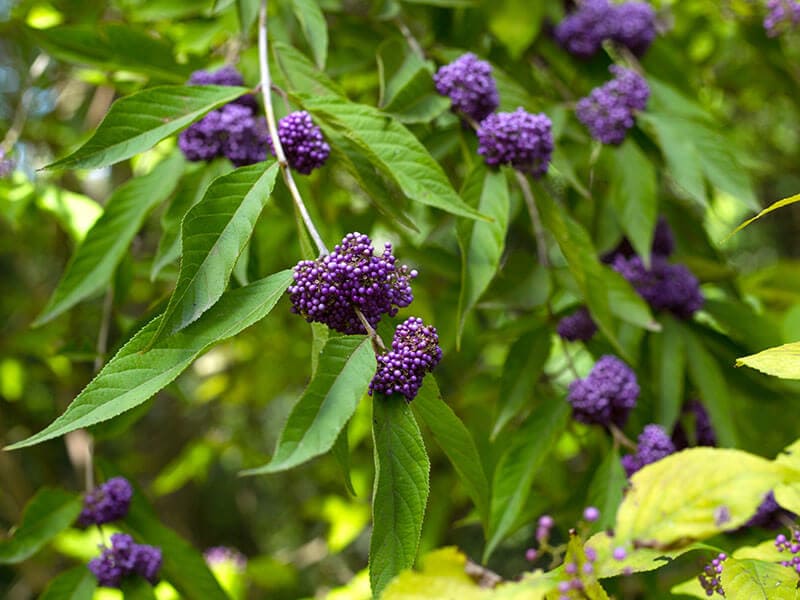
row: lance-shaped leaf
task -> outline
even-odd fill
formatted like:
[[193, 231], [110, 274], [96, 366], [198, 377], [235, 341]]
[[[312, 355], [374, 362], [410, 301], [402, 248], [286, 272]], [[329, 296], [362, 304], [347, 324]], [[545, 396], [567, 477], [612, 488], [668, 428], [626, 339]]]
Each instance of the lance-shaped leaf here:
[[328, 30], [324, 15], [317, 0], [292, 0], [292, 5], [293, 11], [301, 26], [305, 38], [311, 48], [315, 60], [316, 66], [320, 69], [324, 69], [327, 57], [328, 37]]
[[116, 190], [111, 196], [101, 216], [94, 224], [72, 257], [61, 280], [34, 325], [41, 325], [53, 319], [81, 301], [100, 291], [110, 282], [115, 270], [126, 253], [131, 242], [151, 210], [170, 195], [179, 180], [184, 164], [179, 154], [175, 154], [158, 164], [148, 175], [131, 179]]
[[487, 218], [465, 203], [453, 188], [444, 171], [421, 143], [404, 125], [374, 107], [350, 102], [342, 97], [316, 97], [302, 96], [301, 101], [305, 109], [312, 113], [323, 127], [338, 131], [354, 142], [375, 166], [393, 180], [408, 198], [459, 216], [471, 218]]
[[248, 92], [246, 88], [230, 86], [160, 86], [147, 89], [120, 99], [113, 103], [108, 113], [90, 139], [73, 153], [51, 164], [46, 168], [98, 168], [122, 161], [150, 148], [163, 139], [179, 131], [202, 117], [208, 112], [229, 102]]
[[367, 391], [376, 369], [376, 361], [369, 337], [363, 336], [340, 336], [329, 339], [321, 353], [315, 374], [302, 396], [292, 409], [279, 439], [275, 453], [271, 462], [261, 467], [245, 471], [246, 476], [283, 471], [301, 464], [330, 450], [356, 409], [358, 403]]
[[280, 71], [287, 80], [293, 90], [314, 95], [329, 95], [344, 96], [344, 92], [340, 86], [321, 71], [303, 54], [291, 46], [280, 42], [274, 42], [273, 49]]
[[432, 375], [427, 375], [417, 396], [411, 404], [414, 411], [431, 431], [435, 440], [451, 462], [484, 523], [488, 521], [489, 495], [489, 486], [475, 442], [469, 430], [455, 413], [443, 400], [437, 384]]
[[775, 347], [769, 348], [758, 353], [736, 359], [736, 366], [747, 366], [767, 374], [784, 379], [800, 379], [800, 342], [794, 342]]
[[701, 540], [742, 525], [754, 514], [765, 494], [779, 484], [786, 475], [781, 467], [765, 459], [739, 450], [703, 447], [696, 447], [674, 454], [646, 466], [631, 477], [631, 485], [618, 511], [615, 532], [619, 542], [661, 549], [680, 548], [695, 540]]
[[375, 463], [375, 475], [373, 495], [373, 527], [370, 545], [369, 572], [373, 596], [378, 598], [390, 581], [402, 571], [414, 565], [419, 542], [424, 514], [429, 493], [429, 480], [430, 464], [421, 434], [410, 408], [403, 397], [397, 394], [386, 396], [376, 393], [373, 404], [373, 439]]
[[501, 171], [489, 171], [483, 164], [479, 164], [467, 179], [462, 194], [468, 203], [484, 214], [492, 218], [492, 222], [465, 220], [458, 223], [458, 240], [462, 255], [461, 285], [458, 308], [458, 323], [456, 341], [459, 348], [464, 326], [468, 315], [487, 288], [498, 270], [505, 243], [506, 230], [508, 225], [510, 205], [507, 180]]
[[153, 341], [182, 329], [197, 319], [222, 296], [238, 259], [251, 236], [257, 220], [272, 192], [278, 170], [277, 162], [266, 168], [264, 162], [238, 169], [213, 181], [202, 200], [189, 211], [183, 221], [181, 230], [182, 246], [182, 261], [177, 283], [160, 323]]
[[97, 587], [97, 583], [95, 578], [91, 571], [84, 565], [80, 565], [60, 574], [51, 581], [38, 600], [92, 600], [95, 591]]
[[552, 400], [547, 404], [536, 411], [520, 429], [508, 449], [501, 458], [494, 473], [489, 521], [488, 540], [484, 553], [484, 563], [505, 536], [511, 533], [511, 529], [524, 507], [536, 474], [566, 426], [569, 413], [569, 404], [563, 400]]
[[586, 506], [593, 506], [599, 509], [600, 517], [590, 527], [591, 531], [598, 531], [612, 527], [615, 521], [617, 510], [622, 500], [624, 491], [627, 486], [627, 477], [621, 463], [618, 449], [613, 447], [602, 460], [596, 470], [591, 482], [588, 492]]
[[160, 321], [158, 317], [145, 326], [128, 342], [119, 351], [73, 401], [64, 413], [42, 431], [6, 448], [15, 449], [30, 446], [112, 418], [141, 404], [171, 382], [209, 347], [238, 333], [267, 315], [291, 282], [292, 273], [286, 270], [224, 294], [217, 304], [189, 327], [153, 345], [145, 352]]
[[23, 514], [21, 522], [11, 538], [0, 543], [0, 564], [12, 564], [20, 562], [32, 556], [51, 540], [75, 522], [81, 510], [82, 504], [81, 499], [75, 495], [59, 489], [42, 488], [28, 503]]
[[120, 588], [123, 594], [124, 600], [157, 600], [152, 585], [147, 581], [140, 577], [126, 577], [121, 583]]
[[730, 558], [724, 561], [721, 579], [721, 583], [726, 599], [739, 600], [797, 600], [800, 596], [800, 592], [797, 588], [797, 574], [793, 568], [765, 561], [753, 559], [736, 559]]

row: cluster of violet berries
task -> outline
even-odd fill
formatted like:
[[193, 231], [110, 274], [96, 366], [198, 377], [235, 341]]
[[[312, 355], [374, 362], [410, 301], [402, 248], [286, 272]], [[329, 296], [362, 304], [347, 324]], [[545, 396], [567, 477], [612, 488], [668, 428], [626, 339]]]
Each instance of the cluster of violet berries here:
[[579, 121], [587, 127], [592, 137], [605, 144], [618, 145], [624, 141], [628, 130], [634, 126], [636, 113], [645, 109], [650, 95], [650, 89], [645, 79], [635, 71], [612, 64], [609, 69], [614, 76], [611, 80], [592, 90], [588, 96], [579, 100], [576, 106], [576, 115]]
[[582, 423], [607, 426], [614, 425], [620, 427], [624, 425], [630, 412], [636, 405], [640, 390], [635, 374], [631, 368], [616, 356], [604, 355], [596, 362], [588, 376], [583, 379], [577, 379], [571, 382], [567, 398], [572, 407], [573, 418]]
[[707, 596], [712, 597], [715, 593], [725, 597], [720, 577], [723, 569], [723, 563], [727, 558], [726, 553], [721, 553], [708, 564], [704, 567], [702, 572], [698, 576], [699, 582], [705, 591]]
[[788, 30], [797, 28], [800, 24], [800, 1], [796, 0], [767, 0], [767, 14], [764, 19], [763, 25], [769, 37], [776, 37]]
[[622, 465], [625, 470], [628, 477], [630, 477], [636, 472], [645, 466], [656, 462], [675, 452], [676, 450], [674, 443], [661, 426], [654, 424], [647, 424], [637, 439], [637, 448], [635, 453], [626, 455], [621, 458]]
[[586, 307], [581, 307], [572, 313], [562, 318], [557, 325], [557, 333], [563, 339], [569, 341], [587, 341], [591, 339], [598, 330], [597, 326]]
[[800, 529], [793, 527], [789, 537], [783, 534], [777, 535], [775, 539], [775, 545], [779, 552], [786, 552], [792, 555], [790, 559], [780, 561], [781, 565], [794, 568], [797, 573], [800, 574]]
[[561, 21], [554, 31], [555, 38], [567, 51], [576, 56], [583, 58], [591, 57], [600, 50], [604, 41], [609, 40], [626, 47], [635, 55], [640, 56], [645, 53], [657, 35], [655, 11], [645, 2], [633, 1], [615, 4], [605, 0], [582, 0], [576, 10]]
[[[102, 552], [100, 556], [91, 560], [88, 564], [88, 568], [95, 576], [100, 586], [118, 588], [125, 577], [132, 575], [139, 575], [153, 585], [158, 581], [158, 574], [162, 561], [161, 549], [148, 545], [135, 543], [130, 535], [118, 533], [111, 535], [111, 547], [101, 546]], [[80, 526], [100, 525], [123, 519], [128, 512], [133, 493], [130, 483], [124, 477], [115, 477], [108, 480], [85, 495], [82, 510], [77, 520]]]
[[[288, 290], [292, 304], [292, 311], [303, 316], [310, 322], [322, 323], [343, 334], [363, 334], [368, 332], [358, 316], [357, 310], [371, 328], [375, 328], [383, 315], [395, 316], [399, 308], [408, 306], [414, 300], [410, 283], [418, 273], [404, 265], [397, 266], [391, 245], [387, 243], [381, 255], [376, 255], [369, 236], [355, 232], [348, 234], [333, 251], [314, 260], [303, 260], [294, 267], [294, 279]], [[411, 317], [396, 327], [390, 350], [377, 355], [378, 367], [368, 393], [401, 394], [410, 402], [417, 394], [426, 373], [431, 371], [440, 361], [442, 354], [436, 329], [426, 325], [418, 317]]]
[[794, 519], [796, 515], [780, 506], [775, 499], [774, 492], [770, 491], [764, 497], [756, 512], [745, 524], [742, 528], [753, 527], [758, 527], [766, 529], [777, 529], [784, 525], [784, 522]]
[[[278, 136], [290, 167], [302, 174], [307, 175], [316, 169], [324, 165], [330, 154], [330, 147], [326, 141], [319, 127], [314, 124], [309, 114], [305, 111], [295, 111], [280, 119], [278, 123]], [[271, 153], [275, 155], [271, 139], [267, 138]]]
[[480, 60], [472, 53], [468, 53], [440, 68], [434, 76], [434, 82], [439, 93], [450, 98], [454, 111], [470, 120], [477, 127], [478, 153], [483, 156], [486, 164], [493, 167], [507, 165], [538, 178], [547, 172], [554, 146], [551, 121], [544, 113], [532, 114], [520, 107], [514, 112], [494, 112], [500, 104], [496, 84], [491, 74], [492, 68], [488, 62]]

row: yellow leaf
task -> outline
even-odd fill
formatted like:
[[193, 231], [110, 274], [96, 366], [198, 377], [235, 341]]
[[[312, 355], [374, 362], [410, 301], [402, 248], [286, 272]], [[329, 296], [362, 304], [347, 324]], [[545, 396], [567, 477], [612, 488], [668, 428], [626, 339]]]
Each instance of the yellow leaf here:
[[766, 374], [786, 379], [800, 379], [800, 341], [765, 349], [764, 351], [737, 359], [736, 366], [744, 365], [760, 371]]

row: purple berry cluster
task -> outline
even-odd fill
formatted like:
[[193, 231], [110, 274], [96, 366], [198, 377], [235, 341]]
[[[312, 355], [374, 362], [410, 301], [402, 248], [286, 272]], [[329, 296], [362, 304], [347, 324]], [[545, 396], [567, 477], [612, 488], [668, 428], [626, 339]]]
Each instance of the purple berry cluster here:
[[755, 514], [745, 523], [744, 528], [751, 527], [757, 527], [774, 530], [783, 526], [784, 522], [795, 518], [794, 514], [783, 508], [778, 504], [772, 491], [769, 491], [764, 497]]
[[723, 563], [727, 558], [726, 553], [721, 553], [708, 564], [704, 567], [702, 572], [698, 576], [699, 582], [705, 591], [707, 596], [712, 597], [715, 593], [725, 597], [721, 582], [721, 575], [723, 568]]
[[408, 402], [412, 401], [416, 396], [426, 373], [431, 371], [441, 359], [442, 354], [436, 329], [432, 326], [426, 326], [421, 318], [411, 317], [396, 327], [390, 351], [377, 355], [378, 368], [369, 388], [370, 395], [376, 392], [388, 395], [395, 393], [402, 394]]
[[594, 336], [598, 329], [597, 326], [586, 307], [582, 307], [561, 319], [557, 325], [557, 333], [563, 339], [569, 341], [588, 341]]
[[[257, 106], [254, 96], [247, 95], [210, 112], [179, 135], [179, 147], [189, 161], [207, 161], [219, 157], [227, 157], [235, 166], [243, 166], [263, 161], [267, 159], [268, 134], [265, 119], [257, 117]], [[230, 66], [212, 73], [201, 71], [195, 72], [190, 79], [191, 84], [243, 85], [242, 76]]]
[[613, 4], [607, 0], [583, 0], [576, 11], [567, 16], [556, 28], [554, 33], [557, 41], [570, 53], [581, 58], [591, 57], [601, 49], [603, 41], [610, 40], [627, 47], [635, 55], [640, 56], [645, 53], [656, 37], [656, 14], [648, 3], [635, 1]]
[[78, 518], [78, 525], [85, 527], [93, 524], [100, 525], [119, 520], [125, 517], [129, 508], [133, 493], [130, 483], [124, 477], [113, 477], [86, 494], [84, 498], [83, 508]]
[[206, 563], [211, 567], [222, 565], [231, 565], [237, 572], [244, 572], [247, 566], [247, 559], [242, 553], [235, 549], [223, 546], [216, 546], [207, 549], [203, 555]]
[[800, 25], [800, 1], [796, 0], [767, 0], [767, 14], [763, 21], [763, 25], [769, 37], [776, 37], [788, 30], [796, 28]]
[[793, 568], [800, 575], [800, 529], [793, 527], [791, 531], [791, 535], [787, 538], [784, 534], [777, 535], [775, 539], [775, 545], [779, 552], [787, 552], [793, 556], [786, 560], [780, 561], [781, 565]]
[[100, 586], [118, 588], [124, 578], [133, 575], [140, 576], [152, 584], [157, 583], [162, 561], [162, 551], [154, 546], [136, 544], [131, 536], [123, 533], [116, 533], [111, 536], [111, 548], [104, 547], [101, 556], [90, 561], [88, 567], [95, 576]]
[[[674, 252], [675, 246], [674, 234], [666, 219], [662, 215], [657, 221], [654, 231], [651, 252], [654, 255], [668, 258]], [[615, 248], [602, 256], [601, 259], [605, 264], [612, 264], [618, 255], [630, 258], [637, 255], [630, 242], [627, 238], [623, 238]]]
[[374, 328], [384, 313], [394, 317], [398, 308], [408, 306], [414, 298], [409, 281], [417, 276], [416, 270], [411, 270], [406, 266], [396, 266], [391, 244], [386, 244], [382, 255], [375, 256], [371, 240], [368, 236], [356, 232], [347, 234], [340, 244], [329, 254], [312, 261], [306, 260], [297, 264], [294, 269], [294, 281], [288, 289], [294, 312], [302, 315], [310, 322], [320, 322], [341, 333], [348, 334], [362, 334], [366, 332], [354, 310], [359, 308], [369, 324]]
[[[691, 400], [685, 404], [682, 410], [682, 415], [687, 416], [693, 421], [694, 429], [693, 445], [700, 446], [716, 446], [717, 441], [716, 434], [707, 411], [702, 403], [697, 400]], [[690, 446], [690, 440], [683, 423], [679, 421], [674, 428], [672, 436], [672, 440], [677, 450], [685, 449]]]
[[629, 129], [635, 125], [635, 113], [645, 109], [650, 93], [649, 87], [645, 79], [635, 71], [614, 65], [609, 68], [615, 78], [592, 90], [588, 96], [579, 100], [576, 106], [576, 116], [589, 130], [592, 137], [605, 144], [618, 145], [623, 142]]
[[621, 462], [629, 478], [636, 472], [645, 466], [653, 463], [669, 455], [674, 453], [676, 449], [672, 441], [662, 427], [654, 424], [650, 424], [645, 426], [637, 441], [637, 449], [635, 454], [629, 454], [622, 457]]
[[[289, 166], [301, 174], [308, 175], [314, 170], [324, 165], [330, 153], [330, 147], [325, 140], [319, 127], [314, 124], [307, 111], [295, 111], [282, 118], [278, 123], [278, 136], [286, 156]], [[268, 138], [270, 150], [273, 155], [272, 141]]]
[[440, 68], [434, 76], [434, 82], [438, 93], [451, 99], [453, 110], [464, 115], [476, 122], [480, 122], [499, 107], [499, 98], [497, 88], [492, 75], [492, 68], [488, 62], [480, 60], [472, 53], [466, 53], [454, 61]]
[[487, 165], [494, 166], [509, 165], [522, 172], [530, 174], [537, 178], [541, 177], [547, 172], [554, 147], [551, 121], [544, 113], [530, 114], [520, 107], [514, 112], [504, 112], [491, 114], [482, 121], [477, 131], [479, 144], [478, 153], [482, 155]]
[[683, 319], [690, 319], [704, 304], [704, 298], [700, 290], [698, 280], [685, 265], [669, 263], [664, 257], [654, 255], [649, 270], [639, 256], [628, 258], [620, 255], [615, 258], [611, 266], [630, 282], [640, 296], [656, 311], [668, 311]]
[[587, 377], [573, 381], [569, 387], [568, 400], [572, 407], [573, 418], [581, 423], [623, 426], [631, 410], [635, 407], [640, 390], [635, 374], [624, 362], [613, 356], [605, 355], [598, 360]]

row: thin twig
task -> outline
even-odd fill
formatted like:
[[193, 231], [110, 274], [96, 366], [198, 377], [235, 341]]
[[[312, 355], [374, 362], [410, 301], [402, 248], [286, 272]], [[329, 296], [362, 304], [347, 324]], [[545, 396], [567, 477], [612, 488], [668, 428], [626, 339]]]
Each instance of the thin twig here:
[[261, 79], [261, 88], [270, 137], [282, 175], [309, 234], [317, 247], [321, 256], [329, 253], [307, 210], [293, 177], [283, 148], [278, 135], [271, 95], [271, 81], [269, 68], [267, 18], [267, 0], [262, 0], [259, 15], [259, 59]]
[[515, 169], [515, 175], [518, 181], [526, 203], [530, 217], [534, 234], [536, 240], [538, 259], [541, 266], [547, 268], [549, 265], [547, 250], [547, 245], [544, 236], [544, 231], [531, 187], [525, 175]]
[[393, 20], [411, 48], [421, 59], [425, 60], [426, 58], [425, 53], [421, 45], [406, 24], [398, 17]]
[[620, 445], [629, 448], [635, 452], [637, 449], [637, 444], [628, 438], [621, 429], [612, 423], [608, 425], [609, 429], [612, 434], [614, 441]]
[[354, 307], [354, 311], [371, 340], [376, 354], [381, 354], [386, 353], [387, 350], [385, 344], [380, 336], [368, 321], [363, 313], [358, 307]]

